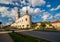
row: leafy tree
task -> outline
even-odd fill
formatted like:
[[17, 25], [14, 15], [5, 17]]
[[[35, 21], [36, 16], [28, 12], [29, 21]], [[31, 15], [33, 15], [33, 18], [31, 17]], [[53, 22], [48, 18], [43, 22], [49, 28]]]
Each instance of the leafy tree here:
[[2, 22], [0, 22], [0, 27], [1, 29]]
[[43, 22], [42, 21], [41, 25], [43, 29], [43, 32], [44, 30], [46, 26], [47, 25]]

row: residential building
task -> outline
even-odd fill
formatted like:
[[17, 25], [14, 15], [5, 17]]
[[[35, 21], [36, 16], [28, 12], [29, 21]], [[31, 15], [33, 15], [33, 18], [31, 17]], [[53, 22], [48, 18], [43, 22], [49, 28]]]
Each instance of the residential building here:
[[60, 20], [56, 20], [56, 21], [50, 23], [58, 30], [60, 30]]

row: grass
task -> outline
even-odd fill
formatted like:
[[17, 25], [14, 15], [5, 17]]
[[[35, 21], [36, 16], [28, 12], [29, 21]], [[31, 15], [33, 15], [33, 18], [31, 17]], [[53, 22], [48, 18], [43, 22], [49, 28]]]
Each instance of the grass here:
[[9, 34], [12, 38], [14, 41], [15, 42], [50, 42], [48, 41], [43, 39], [37, 38], [30, 36], [19, 34], [18, 34], [14, 32], [13, 32]]

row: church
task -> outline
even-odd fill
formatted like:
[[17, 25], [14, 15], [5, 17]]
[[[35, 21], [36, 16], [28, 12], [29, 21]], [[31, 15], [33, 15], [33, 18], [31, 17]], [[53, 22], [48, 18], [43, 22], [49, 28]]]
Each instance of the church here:
[[17, 15], [16, 20], [12, 25], [11, 23], [11, 27], [22, 28], [30, 28], [32, 24], [31, 20], [31, 16], [29, 15], [28, 10], [26, 10], [26, 14], [22, 16], [20, 16], [20, 9], [18, 9], [18, 15], [17, 13], [18, 17]]

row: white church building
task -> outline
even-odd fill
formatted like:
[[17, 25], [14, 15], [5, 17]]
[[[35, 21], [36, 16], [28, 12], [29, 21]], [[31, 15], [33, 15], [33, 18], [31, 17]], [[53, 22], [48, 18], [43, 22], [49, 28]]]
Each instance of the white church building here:
[[31, 22], [31, 17], [28, 13], [28, 10], [26, 10], [26, 14], [25, 15], [21, 17], [20, 14], [20, 10], [18, 8], [18, 16], [15, 18], [17, 18], [15, 22], [12, 24], [11, 23], [11, 27], [22, 28], [30, 28], [32, 23]]

